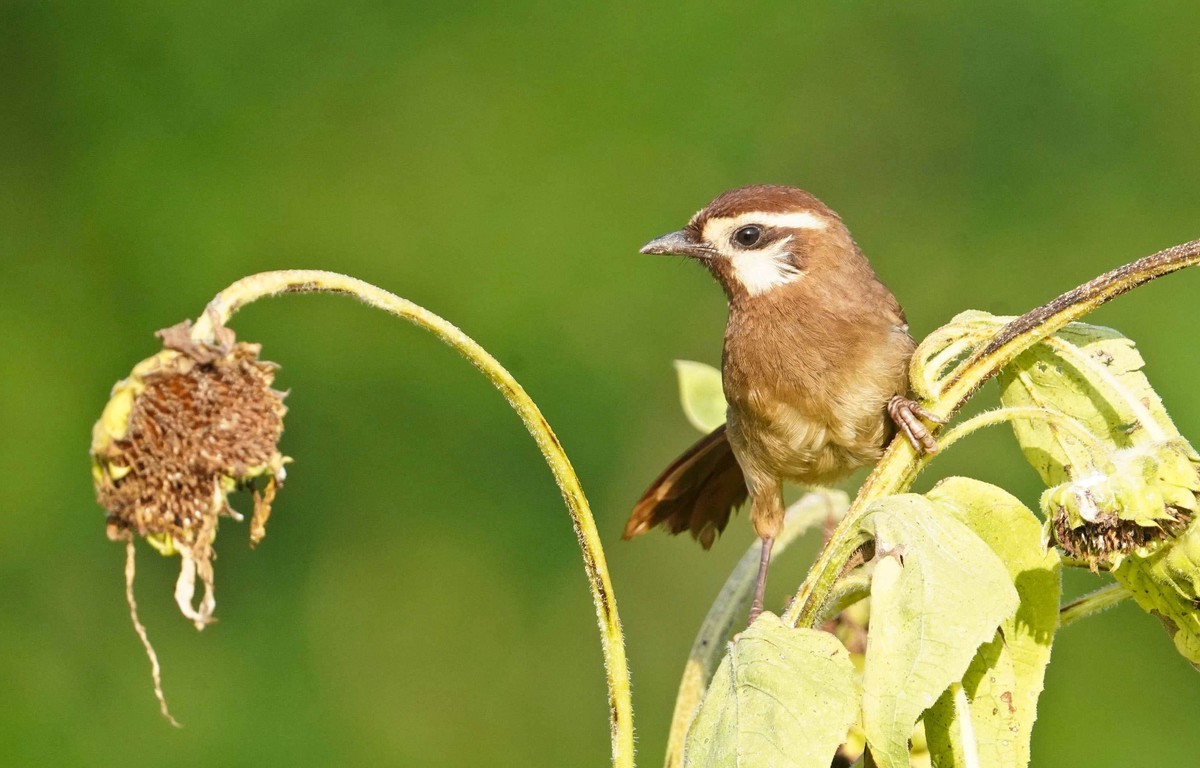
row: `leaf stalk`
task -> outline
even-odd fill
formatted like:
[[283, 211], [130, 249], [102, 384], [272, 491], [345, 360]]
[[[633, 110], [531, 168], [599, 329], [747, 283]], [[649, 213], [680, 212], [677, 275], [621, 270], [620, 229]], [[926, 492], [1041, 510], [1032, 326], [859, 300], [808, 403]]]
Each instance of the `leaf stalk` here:
[[1132, 593], [1122, 584], [1114, 582], [1079, 598], [1065, 605], [1060, 609], [1059, 618], [1059, 629], [1104, 611], [1132, 597]]

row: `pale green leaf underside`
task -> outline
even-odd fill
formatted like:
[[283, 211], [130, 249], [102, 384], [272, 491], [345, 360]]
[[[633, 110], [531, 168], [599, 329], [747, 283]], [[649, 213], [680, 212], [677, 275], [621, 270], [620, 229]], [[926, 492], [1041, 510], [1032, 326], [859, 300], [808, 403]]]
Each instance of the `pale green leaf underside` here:
[[[1026, 457], [1050, 487], [1079, 479], [1095, 467], [1107, 479], [1104, 491], [1133, 488], [1135, 492], [1114, 495], [1121, 517], [1148, 526], [1168, 515], [1167, 505], [1176, 511], [1196, 509], [1195, 451], [1180, 435], [1142, 369], [1145, 364], [1132, 341], [1113, 330], [1075, 322], [1023, 354], [1000, 374], [1003, 402], [1007, 405], [1038, 405], [1063, 412], [1081, 422], [1102, 441], [1103, 457], [1089, 456], [1079, 443], [1042, 421], [1014, 421], [1014, 429]], [[1200, 536], [1194, 523], [1183, 536], [1155, 551], [1131, 553], [1120, 558], [1113, 577], [1131, 591], [1140, 607], [1160, 618], [1181, 653], [1194, 665], [1200, 666], [1200, 616], [1195, 601], [1200, 591], [1199, 551]], [[1143, 448], [1149, 464], [1129, 464], [1139, 453], [1112, 449]], [[1051, 495], [1051, 503], [1063, 500]], [[1080, 514], [1067, 505], [1068, 513]]]
[[1131, 555], [1113, 572], [1115, 579], [1129, 589], [1140, 607], [1160, 619], [1179, 652], [1196, 668], [1200, 670], [1200, 613], [1197, 609], [1197, 602], [1200, 598], [1200, 523], [1193, 522], [1181, 537], [1147, 556]]
[[[687, 732], [726, 648], [726, 641], [735, 629], [742, 629], [751, 600], [761, 556], [761, 546], [757, 541], [742, 557], [728, 578], [707, 614], [695, 639], [684, 669], [668, 739], [666, 765], [678, 765], [685, 746]], [[775, 563], [792, 543], [809, 530], [826, 521], [831, 514], [840, 519], [849, 505], [849, 499], [843, 491], [829, 490], [809, 493], [787, 509], [783, 531], [776, 537], [772, 557]]]
[[726, 402], [723, 392], [722, 380], [720, 371], [706, 364], [687, 360], [676, 360], [674, 364], [677, 374], [681, 404], [685, 414], [690, 423], [704, 433], [709, 433], [726, 422]]
[[882, 499], [864, 523], [874, 536], [877, 562], [871, 590], [872, 608], [864, 674], [863, 726], [876, 763], [884, 768], [908, 768], [908, 742], [917, 720], [951, 684], [961, 679], [980, 646], [992, 638], [1001, 622], [1017, 610], [1018, 596], [1004, 564], [982, 540], [950, 512], [919, 495], [907, 494]]
[[[1001, 399], [1005, 406], [1035, 406], [1059, 411], [1079, 421], [1110, 449], [1149, 444], [1177, 437], [1178, 432], [1142, 370], [1144, 362], [1133, 342], [1112, 329], [1075, 322], [1019, 356], [1000, 373]], [[1014, 420], [1014, 430], [1026, 456], [1048, 487], [1068, 481], [1068, 472], [1078, 475], [1104, 459], [1052, 424], [1042, 420]]]
[[789, 628], [774, 614], [765, 613], [738, 638], [720, 664], [689, 733], [684, 763], [685, 768], [827, 768], [856, 717], [860, 693], [848, 652], [834, 636], [818, 630]]
[[[1022, 768], [1028, 765], [1031, 734], [1057, 621], [1061, 587], [1061, 564], [1057, 552], [1043, 547], [1040, 520], [1018, 500], [998, 487], [968, 478], [954, 477], [941, 482], [925, 497], [972, 529], [1003, 561], [1021, 599], [1017, 611], [1003, 621], [992, 640], [979, 648], [959, 686], [946, 691], [924, 719], [929, 747], [939, 768], [964, 768], [972, 756], [980, 768]], [[968, 736], [974, 744], [961, 743]]]

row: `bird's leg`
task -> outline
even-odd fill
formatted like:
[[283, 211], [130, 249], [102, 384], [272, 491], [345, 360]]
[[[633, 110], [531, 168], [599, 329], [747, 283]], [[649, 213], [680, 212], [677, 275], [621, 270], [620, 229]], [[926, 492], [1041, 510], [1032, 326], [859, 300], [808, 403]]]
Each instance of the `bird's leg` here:
[[749, 614], [748, 624], [752, 624], [761, 613], [763, 609], [765, 588], [770, 557], [774, 541], [774, 537], [765, 537], [761, 539], [762, 546], [759, 569], [756, 583], [754, 595]]
[[945, 420], [922, 407], [919, 402], [897, 395], [888, 400], [887, 410], [891, 418], [917, 451], [932, 454], [938, 451], [937, 441], [923, 422], [922, 419], [942, 425]]
[[778, 477], [767, 475], [751, 476], [747, 473], [747, 479], [751, 495], [751, 521], [762, 543], [759, 569], [748, 623], [752, 623], [763, 610], [767, 574], [773, 543], [782, 529], [785, 513], [782, 490], [782, 480]]

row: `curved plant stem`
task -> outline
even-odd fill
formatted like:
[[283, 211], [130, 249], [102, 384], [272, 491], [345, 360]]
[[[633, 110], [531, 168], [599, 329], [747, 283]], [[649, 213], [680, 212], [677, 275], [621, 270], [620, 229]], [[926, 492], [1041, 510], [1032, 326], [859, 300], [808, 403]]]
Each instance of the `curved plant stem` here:
[[[683, 764], [683, 754], [687, 733], [719, 662], [725, 651], [727, 639], [738, 621], [743, 622], [751, 597], [760, 561], [761, 541], [756, 541], [743, 555], [723, 586], [705, 618], [691, 648], [680, 684], [668, 739], [665, 768], [680, 768]], [[805, 496], [788, 510], [783, 529], [775, 540], [773, 554], [776, 558], [793, 542], [832, 513], [836, 517], [844, 513], [849, 499], [841, 491], [817, 491]]]
[[1122, 584], [1114, 582], [1079, 598], [1065, 605], [1060, 609], [1059, 620], [1059, 630], [1077, 621], [1091, 616], [1106, 610], [1132, 597], [1132, 593]]
[[[1085, 445], [1097, 445], [1100, 441], [1082, 422], [1061, 412], [1035, 406], [1012, 406], [986, 411], [962, 422], [938, 437], [939, 453], [966, 436], [982, 428], [1019, 419], [1039, 419], [1051, 423]], [[937, 454], [927, 454], [921, 457], [918, 470], [923, 469]]]
[[[952, 371], [935, 401], [923, 404], [928, 410], [946, 419], [956, 414], [979, 388], [1019, 354], [1112, 299], [1158, 277], [1200, 263], [1200, 240], [1194, 240], [1156, 253], [1108, 272], [1009, 322], [990, 341]], [[909, 442], [901, 437], [893, 440], [880, 462], [860, 490], [853, 504], [813, 566], [783, 618], [793, 626], [812, 626], [837, 580], [841, 566], [858, 545], [854, 540], [862, 518], [872, 502], [882, 497], [904, 492], [920, 470], [922, 460]]]
[[609, 690], [612, 761], [615, 768], [633, 767], [634, 743], [629, 672], [619, 616], [601, 542], [586, 497], [565, 452], [537, 406], [507, 370], [483, 348], [448, 321], [418, 305], [361, 280], [331, 272], [312, 270], [286, 270], [246, 276], [218, 294], [192, 328], [192, 339], [198, 343], [218, 344], [218, 332], [239, 308], [258, 299], [285, 293], [335, 293], [349, 295], [427, 330], [461, 354], [499, 390], [518, 415], [537, 444], [551, 470], [565, 500], [582, 553], [598, 619]]
[[1200, 261], [1200, 240], [1194, 240], [1156, 253], [1108, 272], [1015, 319], [1004, 327], [989, 344], [977, 352], [951, 374], [938, 403], [950, 405], [950, 410], [937, 412], [948, 417], [956, 413], [975, 391], [1020, 353], [1111, 300], [1149, 281], [1196, 264]]

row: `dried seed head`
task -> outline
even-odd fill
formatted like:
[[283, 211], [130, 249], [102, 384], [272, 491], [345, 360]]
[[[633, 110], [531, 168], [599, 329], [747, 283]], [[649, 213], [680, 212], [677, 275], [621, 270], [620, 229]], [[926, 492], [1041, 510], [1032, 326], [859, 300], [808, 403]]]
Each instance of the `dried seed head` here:
[[[108, 535], [114, 539], [127, 539], [132, 533], [143, 537], [164, 555], [179, 553], [183, 561], [176, 596], [181, 610], [201, 628], [210, 621], [215, 602], [212, 596], [212, 546], [219, 516], [241, 517], [228, 505], [227, 495], [238, 488], [255, 488], [255, 507], [251, 530], [252, 544], [262, 538], [271, 500], [284, 478], [284, 458], [276, 448], [283, 428], [283, 394], [272, 389], [276, 365], [258, 360], [260, 345], [233, 342], [232, 333], [224, 329], [221, 345], [196, 346], [188, 337], [189, 323], [159, 332], [167, 348], [137, 365], [128, 378], [118, 383], [93, 432], [91, 452], [98, 501], [108, 512]], [[192, 605], [197, 575], [206, 588], [199, 609]]]
[[1042, 497], [1042, 506], [1047, 516], [1047, 536], [1057, 542], [1068, 555], [1084, 562], [1094, 570], [1116, 568], [1128, 554], [1148, 555], [1164, 543], [1180, 535], [1196, 515], [1200, 478], [1197, 474], [1194, 452], [1184, 439], [1176, 439], [1157, 444], [1121, 450], [1113, 453], [1105, 469], [1075, 476], [1071, 481], [1047, 490]]
[[1056, 515], [1051, 521], [1053, 537], [1067, 555], [1088, 565], [1093, 571], [1104, 570], [1117, 566], [1125, 556], [1131, 553], [1146, 553], [1152, 551], [1155, 546], [1183, 531], [1191, 520], [1190, 514], [1176, 512], [1175, 516], [1154, 526], [1143, 526], [1115, 515], [1103, 515], [1094, 522], [1086, 522], [1076, 527], [1069, 525], [1069, 515], [1065, 513]]

